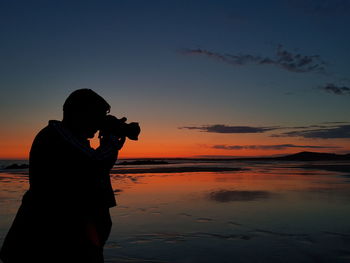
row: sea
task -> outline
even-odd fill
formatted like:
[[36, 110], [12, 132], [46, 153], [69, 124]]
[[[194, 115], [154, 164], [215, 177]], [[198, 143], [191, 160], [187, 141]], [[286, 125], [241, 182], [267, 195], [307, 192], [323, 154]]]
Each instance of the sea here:
[[[312, 161], [242, 160], [212, 159], [156, 159], [138, 160], [128, 159], [118, 161], [111, 171], [111, 179], [118, 205], [111, 210], [113, 225], [109, 239], [104, 248], [105, 262], [177, 262], [181, 263], [198, 262], [243, 262], [279, 262], [283, 263], [296, 262], [350, 262], [350, 161]], [[5, 169], [12, 164], [27, 164], [27, 160], [0, 160], [0, 245], [1, 245], [18, 209], [23, 195], [28, 188], [28, 169]]]

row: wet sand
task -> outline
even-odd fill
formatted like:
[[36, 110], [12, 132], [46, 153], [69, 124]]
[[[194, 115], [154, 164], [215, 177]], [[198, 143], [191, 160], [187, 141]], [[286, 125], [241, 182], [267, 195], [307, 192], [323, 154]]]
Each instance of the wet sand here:
[[[132, 166], [114, 167], [111, 177], [118, 204], [111, 212], [114, 225], [105, 249], [106, 262], [350, 262], [350, 183], [347, 176], [349, 172], [347, 163], [261, 162], [211, 162], [209, 163], [182, 163], [151, 166]], [[0, 229], [1, 242], [15, 214], [28, 183], [23, 170], [22, 174], [0, 173], [1, 190], [0, 195], [1, 214]]]

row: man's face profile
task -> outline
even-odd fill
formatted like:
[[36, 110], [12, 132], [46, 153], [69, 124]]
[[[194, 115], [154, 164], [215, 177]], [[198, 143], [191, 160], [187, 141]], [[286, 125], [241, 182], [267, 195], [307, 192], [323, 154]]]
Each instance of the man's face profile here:
[[107, 114], [106, 112], [99, 112], [91, 110], [86, 110], [88, 111], [80, 111], [75, 113], [72, 122], [73, 120], [74, 129], [81, 137], [86, 138], [93, 138], [96, 132], [100, 129], [103, 122]]

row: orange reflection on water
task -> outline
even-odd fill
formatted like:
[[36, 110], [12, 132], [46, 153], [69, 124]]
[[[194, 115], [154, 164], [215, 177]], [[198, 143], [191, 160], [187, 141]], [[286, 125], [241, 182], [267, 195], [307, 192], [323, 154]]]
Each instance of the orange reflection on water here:
[[259, 170], [231, 172], [204, 172], [182, 173], [156, 174], [132, 174], [128, 176], [114, 177], [113, 184], [114, 188], [124, 190], [129, 193], [132, 193], [138, 196], [155, 194], [165, 196], [178, 195], [184, 193], [190, 193], [218, 189], [255, 190], [271, 191], [274, 192], [303, 190], [315, 187], [319, 188], [340, 187], [339, 178], [335, 177], [323, 176], [328, 174], [326, 171], [310, 171], [290, 169], [271, 168], [267, 170]]
[[[233, 260], [237, 257], [249, 257], [252, 251], [260, 251], [262, 255], [284, 255], [278, 262], [283, 262], [287, 252], [288, 257], [296, 255], [291, 262], [308, 262], [308, 253], [324, 253], [333, 259], [337, 259], [337, 250], [346, 251], [348, 243], [342, 241], [347, 240], [350, 218], [350, 187], [344, 174], [330, 171], [303, 168], [303, 163], [287, 163], [267, 162], [255, 163], [243, 162], [231, 163], [223, 162], [209, 165], [241, 167], [245, 170], [222, 172], [173, 172], [149, 173], [147, 169], [155, 171], [155, 167], [119, 167], [112, 172], [111, 179], [119, 205], [111, 210], [113, 228], [105, 250], [107, 259], [111, 261], [122, 254], [128, 255], [132, 258], [152, 255], [152, 258], [167, 260], [166, 262], [184, 262], [174, 260], [175, 256], [185, 253], [185, 257], [195, 261], [198, 255], [197, 250], [204, 259], [211, 256], [219, 257], [207, 262], [223, 262], [228, 254]], [[1, 221], [2, 234], [8, 230], [28, 182], [23, 175], [3, 174], [0, 181], [2, 191], [0, 197], [2, 207], [7, 207]], [[195, 167], [198, 163], [193, 162], [188, 166]], [[246, 262], [257, 262], [254, 257]], [[135, 169], [144, 170], [136, 175]], [[306, 251], [306, 253], [300, 253], [300, 247]], [[160, 164], [160, 168], [170, 167]]]

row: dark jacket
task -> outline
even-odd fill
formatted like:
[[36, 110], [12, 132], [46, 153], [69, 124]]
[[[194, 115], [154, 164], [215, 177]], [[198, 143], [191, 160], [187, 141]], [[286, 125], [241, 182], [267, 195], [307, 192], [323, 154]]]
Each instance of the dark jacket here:
[[36, 137], [31, 147], [29, 165], [29, 178], [30, 186], [23, 199], [14, 221], [5, 239], [0, 255], [4, 263], [28, 261], [39, 262], [80, 262], [85, 255], [87, 258], [83, 262], [99, 262], [92, 260], [93, 255], [87, 256], [94, 249], [91, 243], [87, 238], [85, 226], [87, 222], [93, 222], [98, 230], [100, 237], [104, 243], [107, 239], [111, 228], [111, 221], [108, 209], [116, 205], [114, 194], [110, 180], [109, 173], [115, 162], [118, 152], [111, 143], [95, 150], [91, 148], [87, 140], [80, 141], [72, 134], [58, 121], [50, 121], [48, 126], [41, 130]]

